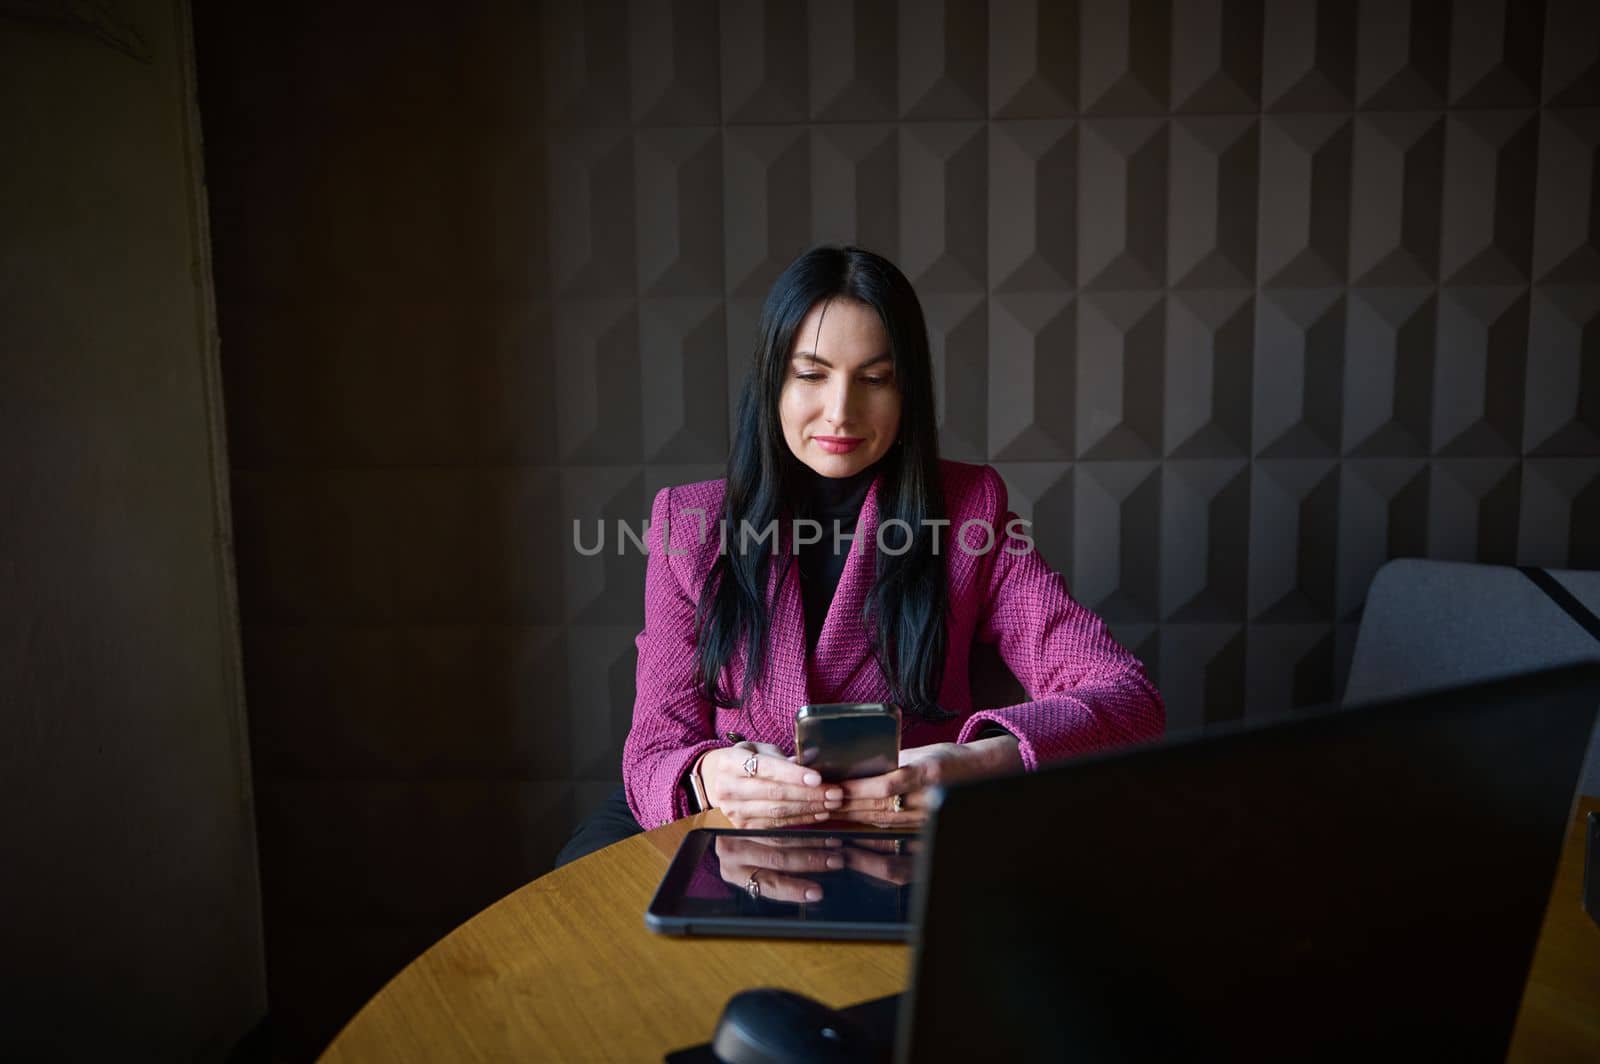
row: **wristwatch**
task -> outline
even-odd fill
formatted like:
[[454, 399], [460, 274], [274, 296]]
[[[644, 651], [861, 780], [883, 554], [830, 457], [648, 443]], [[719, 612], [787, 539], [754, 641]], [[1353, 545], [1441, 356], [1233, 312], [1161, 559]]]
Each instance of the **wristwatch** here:
[[687, 776], [693, 812], [697, 813], [706, 811], [712, 807], [705, 790], [703, 779], [700, 772], [701, 766], [706, 754], [702, 753], [695, 761]]

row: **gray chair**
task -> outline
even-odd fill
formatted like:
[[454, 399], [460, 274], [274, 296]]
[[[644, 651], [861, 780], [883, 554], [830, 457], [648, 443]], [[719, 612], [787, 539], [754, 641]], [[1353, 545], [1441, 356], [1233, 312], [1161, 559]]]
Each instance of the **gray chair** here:
[[[1399, 558], [1382, 566], [1368, 591], [1343, 702], [1348, 705], [1465, 684], [1583, 660], [1600, 659], [1600, 642], [1525, 574], [1511, 567]], [[1600, 614], [1600, 572], [1548, 570], [1549, 575], [1593, 613]], [[1600, 730], [1591, 740], [1580, 788], [1581, 793], [1600, 796]]]

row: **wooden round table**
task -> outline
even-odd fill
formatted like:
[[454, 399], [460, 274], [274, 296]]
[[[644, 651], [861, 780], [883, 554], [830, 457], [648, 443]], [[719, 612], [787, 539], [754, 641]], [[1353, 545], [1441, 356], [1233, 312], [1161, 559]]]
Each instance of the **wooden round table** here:
[[[664, 937], [646, 930], [642, 914], [683, 835], [692, 827], [728, 827], [726, 819], [712, 811], [617, 843], [520, 888], [461, 926], [404, 969], [357, 1014], [327, 1049], [323, 1061], [660, 1060], [666, 1052], [707, 1041], [726, 1000], [739, 991], [759, 984], [794, 989], [838, 1008], [905, 989], [909, 951], [901, 944]], [[1569, 833], [1517, 1025], [1510, 1059], [1527, 1061], [1600, 1060], [1600, 930], [1580, 909], [1584, 815], [1600, 808], [1600, 799], [1585, 798]]]

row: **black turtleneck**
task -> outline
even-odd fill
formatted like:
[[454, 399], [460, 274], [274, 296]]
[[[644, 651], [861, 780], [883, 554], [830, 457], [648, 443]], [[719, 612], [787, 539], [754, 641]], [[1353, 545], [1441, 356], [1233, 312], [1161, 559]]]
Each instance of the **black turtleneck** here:
[[[815, 519], [824, 527], [821, 542], [798, 548], [798, 565], [805, 622], [808, 658], [814, 653], [828, 609], [841, 577], [853, 540], [842, 537], [854, 534], [866, 493], [878, 471], [876, 464], [852, 476], [844, 478], [825, 478], [807, 469], [802, 472], [801, 495], [795, 508], [797, 516]], [[974, 738], [983, 739], [1013, 734], [1002, 725], [989, 720]], [[835, 526], [842, 529], [837, 552], [833, 549]]]
[[[877, 470], [876, 464], [848, 477], [831, 479], [805, 469], [801, 488], [803, 495], [796, 507], [797, 515], [815, 520], [821, 524], [824, 533], [820, 542], [801, 546], [798, 550], [798, 565], [805, 622], [808, 657], [815, 650], [824, 620], [843, 571], [864, 499]], [[836, 527], [838, 531], [836, 552]]]

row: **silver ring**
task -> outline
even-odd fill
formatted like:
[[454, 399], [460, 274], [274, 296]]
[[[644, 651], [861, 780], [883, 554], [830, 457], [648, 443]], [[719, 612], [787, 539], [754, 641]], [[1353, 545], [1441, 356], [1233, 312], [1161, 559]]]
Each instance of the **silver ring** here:
[[750, 898], [758, 901], [761, 897], [761, 889], [757, 877], [758, 870], [753, 870], [750, 874], [745, 885], [745, 889]]
[[743, 768], [744, 774], [748, 777], [756, 777], [758, 774], [758, 759], [759, 755], [755, 753], [751, 753], [743, 763]]
[[905, 805], [905, 796], [902, 794], [896, 794], [893, 799], [892, 806], [892, 810], [896, 813], [900, 813], [904, 811]]

